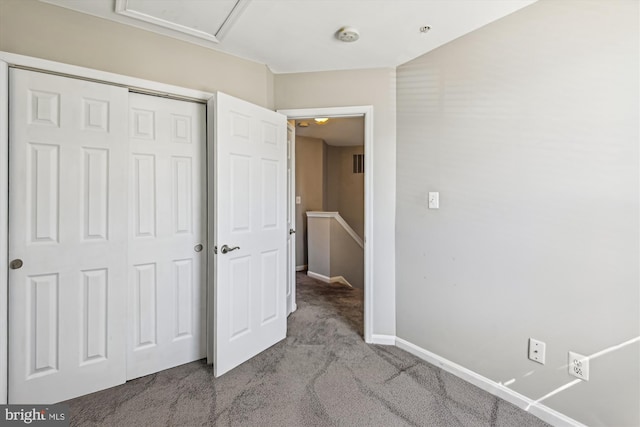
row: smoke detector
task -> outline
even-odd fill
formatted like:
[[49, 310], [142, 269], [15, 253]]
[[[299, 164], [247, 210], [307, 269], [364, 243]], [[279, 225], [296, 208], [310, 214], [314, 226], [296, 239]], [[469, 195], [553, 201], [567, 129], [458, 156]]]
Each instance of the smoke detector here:
[[359, 38], [359, 31], [352, 27], [347, 27], [342, 28], [337, 31], [336, 36], [338, 40], [345, 42], [356, 42]]

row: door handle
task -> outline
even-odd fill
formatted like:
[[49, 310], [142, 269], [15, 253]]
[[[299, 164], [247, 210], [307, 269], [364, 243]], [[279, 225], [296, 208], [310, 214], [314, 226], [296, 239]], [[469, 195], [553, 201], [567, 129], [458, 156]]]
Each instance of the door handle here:
[[23, 261], [20, 259], [15, 259], [11, 261], [9, 265], [10, 269], [20, 269], [23, 265]]
[[225, 254], [241, 248], [239, 246], [231, 247], [230, 247], [225, 244], [225, 245], [222, 246], [220, 250], [221, 250], [222, 254]]
[[197, 252], [201, 252], [203, 250], [203, 246], [202, 244], [198, 244], [194, 247], [194, 251]]
[[295, 230], [291, 228], [289, 231], [290, 236], [291, 234], [295, 234], [296, 232]]

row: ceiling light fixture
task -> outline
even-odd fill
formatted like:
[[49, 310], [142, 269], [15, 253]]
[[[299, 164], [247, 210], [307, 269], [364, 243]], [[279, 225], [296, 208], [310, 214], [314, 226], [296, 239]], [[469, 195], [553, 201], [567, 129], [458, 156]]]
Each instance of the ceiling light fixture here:
[[305, 128], [309, 126], [309, 123], [305, 121], [301, 121], [303, 122], [298, 122], [298, 127], [300, 127]]
[[314, 118], [314, 122], [315, 120], [316, 124], [321, 125], [325, 124], [329, 119], [327, 118]]
[[359, 31], [352, 27], [347, 27], [342, 28], [337, 31], [336, 36], [337, 39], [344, 42], [356, 42], [359, 38]]

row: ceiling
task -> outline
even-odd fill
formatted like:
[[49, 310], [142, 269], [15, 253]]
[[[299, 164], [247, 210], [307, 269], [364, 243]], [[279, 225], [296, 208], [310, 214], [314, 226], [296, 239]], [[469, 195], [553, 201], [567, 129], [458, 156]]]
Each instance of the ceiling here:
[[[275, 73], [284, 73], [373, 68], [393, 68], [532, 3], [537, 0], [90, 0], [39, 0], [52, 4], [152, 31], [265, 64]], [[352, 26], [359, 30], [360, 39], [347, 44], [336, 39], [335, 34], [342, 26]], [[432, 28], [426, 33], [419, 31], [424, 25]]]
[[[347, 117], [331, 118], [324, 124], [320, 125], [315, 123], [314, 118], [296, 120], [296, 129], [295, 127], [296, 136], [303, 136], [316, 138], [324, 140], [328, 145], [337, 146], [359, 146], [364, 145], [364, 117]], [[307, 127], [300, 126], [303, 123], [308, 123]]]

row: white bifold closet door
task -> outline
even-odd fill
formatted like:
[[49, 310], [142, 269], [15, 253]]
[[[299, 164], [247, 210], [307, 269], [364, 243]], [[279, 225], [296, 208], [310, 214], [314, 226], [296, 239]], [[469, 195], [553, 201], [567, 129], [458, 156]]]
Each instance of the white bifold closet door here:
[[173, 100], [131, 93], [129, 109], [129, 168], [130, 172], [129, 211], [129, 243], [128, 336], [127, 379], [131, 379], [203, 358], [206, 354], [205, 338], [206, 216], [206, 197], [205, 106], [197, 103]]
[[53, 403], [104, 389], [136, 377], [196, 360], [204, 357], [206, 183], [205, 160], [205, 105], [130, 93], [124, 88], [13, 68], [10, 75], [10, 148], [9, 252], [12, 268], [9, 274], [9, 403]]
[[127, 187], [126, 183], [128, 90], [122, 88], [12, 68], [10, 76], [10, 146], [9, 255], [14, 268], [9, 274], [9, 403], [53, 403], [122, 383], [125, 379], [126, 342], [125, 338], [127, 269]]

